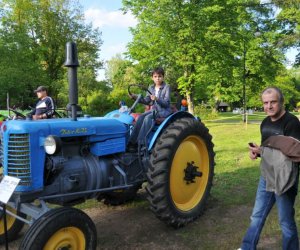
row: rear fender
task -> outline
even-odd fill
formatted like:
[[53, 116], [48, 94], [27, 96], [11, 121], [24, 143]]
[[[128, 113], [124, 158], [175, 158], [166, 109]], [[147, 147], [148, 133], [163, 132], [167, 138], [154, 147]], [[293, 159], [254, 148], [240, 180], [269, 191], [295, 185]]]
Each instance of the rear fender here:
[[157, 139], [164, 129], [172, 122], [177, 119], [185, 117], [190, 118], [199, 119], [197, 118], [191, 114], [187, 112], [181, 111], [177, 111], [179, 112], [174, 113], [166, 118], [160, 125], [154, 134], [149, 144], [148, 149], [149, 150], [151, 150], [155, 143]]

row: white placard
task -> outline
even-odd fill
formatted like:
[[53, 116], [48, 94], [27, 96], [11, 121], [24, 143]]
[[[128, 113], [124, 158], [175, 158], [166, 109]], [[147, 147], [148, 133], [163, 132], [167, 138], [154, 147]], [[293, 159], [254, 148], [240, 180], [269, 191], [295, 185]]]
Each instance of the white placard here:
[[20, 181], [20, 179], [15, 177], [8, 176], [4, 176], [4, 177], [0, 183], [0, 201], [6, 205], [12, 195], [17, 186]]

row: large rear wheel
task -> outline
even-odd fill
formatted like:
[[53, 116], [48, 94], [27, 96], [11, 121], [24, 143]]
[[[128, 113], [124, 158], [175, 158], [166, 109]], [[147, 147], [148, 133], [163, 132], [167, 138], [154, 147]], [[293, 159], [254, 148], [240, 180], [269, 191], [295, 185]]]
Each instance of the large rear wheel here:
[[204, 124], [193, 118], [186, 117], [176, 120], [168, 126], [157, 140], [150, 158], [150, 166], [147, 174], [148, 184], [147, 188], [151, 209], [155, 213], [158, 218], [175, 227], [180, 227], [185, 225], [200, 216], [203, 211], [211, 188], [214, 171], [214, 156], [212, 138]]
[[73, 249], [82, 250], [92, 250], [96, 249], [96, 245], [97, 237], [95, 225], [89, 217], [85, 213], [78, 209], [67, 207], [62, 207], [51, 210], [40, 217], [28, 230], [20, 246], [20, 250], [33, 250], [64, 249], [69, 250]]

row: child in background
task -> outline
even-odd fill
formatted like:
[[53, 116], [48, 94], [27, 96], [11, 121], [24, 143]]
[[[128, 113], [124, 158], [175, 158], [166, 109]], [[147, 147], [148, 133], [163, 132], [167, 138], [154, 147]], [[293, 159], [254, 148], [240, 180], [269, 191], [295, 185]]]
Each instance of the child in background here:
[[180, 111], [187, 111], [188, 110], [188, 106], [187, 108], [188, 104], [186, 99], [182, 99], [181, 104]]

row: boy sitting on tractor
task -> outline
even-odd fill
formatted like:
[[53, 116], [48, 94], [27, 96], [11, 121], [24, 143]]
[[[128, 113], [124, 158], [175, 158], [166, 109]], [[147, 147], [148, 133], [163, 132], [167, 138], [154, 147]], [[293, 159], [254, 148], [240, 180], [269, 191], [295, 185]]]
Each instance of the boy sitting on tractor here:
[[[147, 136], [154, 124], [156, 118], [165, 118], [171, 114], [170, 99], [170, 86], [164, 82], [164, 71], [160, 66], [152, 71], [152, 76], [153, 84], [148, 89], [146, 97], [139, 100], [140, 103], [151, 106], [149, 111], [146, 112], [139, 116], [129, 140], [130, 147], [134, 147], [137, 146], [137, 143], [141, 145], [146, 145], [147, 140]], [[132, 93], [131, 97], [136, 100], [137, 96]]]

